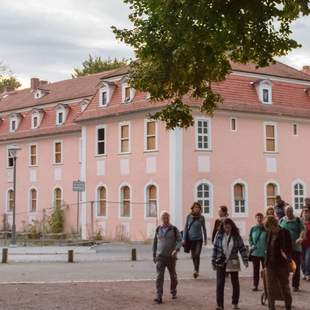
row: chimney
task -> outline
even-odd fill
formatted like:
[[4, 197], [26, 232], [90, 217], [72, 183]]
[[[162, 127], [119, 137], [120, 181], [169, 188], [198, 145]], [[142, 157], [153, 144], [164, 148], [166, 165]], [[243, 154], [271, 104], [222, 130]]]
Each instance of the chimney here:
[[35, 90], [39, 87], [40, 83], [40, 79], [38, 78], [31, 78], [31, 89], [34, 90]]
[[302, 72], [306, 74], [310, 75], [310, 67], [308, 64], [307, 66], [303, 66]]
[[48, 81], [44, 80], [40, 80], [40, 85], [44, 85], [48, 84]]

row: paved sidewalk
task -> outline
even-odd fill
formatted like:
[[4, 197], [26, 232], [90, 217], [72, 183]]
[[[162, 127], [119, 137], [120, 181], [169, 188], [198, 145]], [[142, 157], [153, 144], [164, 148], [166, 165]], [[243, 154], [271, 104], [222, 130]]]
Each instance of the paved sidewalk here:
[[[141, 282], [88, 283], [70, 284], [56, 284], [0, 285], [0, 310], [111, 310], [150, 310], [154, 309], [169, 310], [180, 310], [215, 309], [215, 280], [184, 280], [180, 281], [177, 300], [171, 300], [168, 291], [169, 282], [167, 281], [165, 289], [164, 304], [159, 306], [152, 302], [154, 295], [154, 283], [150, 281]], [[253, 293], [250, 289], [251, 285], [250, 280], [242, 278], [241, 281], [241, 290], [240, 309], [249, 310], [268, 309], [260, 304], [261, 291]], [[293, 298], [294, 310], [309, 310], [310, 298], [310, 283], [305, 283], [303, 291], [293, 294]], [[231, 297], [231, 284], [227, 281], [225, 292], [226, 302], [225, 309], [231, 309], [230, 303]], [[277, 309], [284, 309], [283, 303], [279, 303]]]

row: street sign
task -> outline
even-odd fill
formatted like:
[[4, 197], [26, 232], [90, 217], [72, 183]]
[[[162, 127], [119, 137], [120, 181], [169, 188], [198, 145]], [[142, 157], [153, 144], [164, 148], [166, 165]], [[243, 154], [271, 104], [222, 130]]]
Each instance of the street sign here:
[[84, 192], [85, 190], [85, 182], [83, 181], [77, 180], [79, 181], [73, 181], [73, 191], [76, 192]]

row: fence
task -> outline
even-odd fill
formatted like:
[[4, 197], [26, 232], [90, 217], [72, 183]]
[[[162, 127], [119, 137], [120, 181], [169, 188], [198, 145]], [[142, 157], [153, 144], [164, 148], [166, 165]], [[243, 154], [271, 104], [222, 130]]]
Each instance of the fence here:
[[[47, 243], [52, 240], [57, 240], [57, 242], [67, 241], [77, 241], [81, 239], [82, 230], [82, 226], [85, 227], [88, 238], [93, 240], [112, 239], [121, 240], [125, 241], [129, 239], [129, 229], [126, 225], [128, 219], [132, 219], [134, 213], [135, 218], [144, 224], [145, 218], [149, 219], [153, 224], [148, 234], [147, 229], [142, 229], [138, 232], [140, 235], [138, 239], [148, 239], [153, 232], [153, 226], [157, 226], [158, 222], [157, 216], [158, 212], [156, 203], [153, 202], [149, 203], [122, 201], [124, 202], [101, 200], [67, 204], [62, 202], [61, 209], [62, 219], [54, 215], [56, 208], [52, 206], [35, 212], [16, 212], [16, 217], [17, 237], [18, 241], [26, 244], [32, 242], [39, 242], [43, 244]], [[11, 230], [13, 217], [12, 213], [7, 213], [2, 215], [2, 219], [0, 225], [0, 239], [9, 242], [11, 235]], [[63, 220], [63, 229], [51, 229], [56, 225], [60, 225]], [[113, 226], [113, 230], [109, 229], [109, 234], [107, 225]]]

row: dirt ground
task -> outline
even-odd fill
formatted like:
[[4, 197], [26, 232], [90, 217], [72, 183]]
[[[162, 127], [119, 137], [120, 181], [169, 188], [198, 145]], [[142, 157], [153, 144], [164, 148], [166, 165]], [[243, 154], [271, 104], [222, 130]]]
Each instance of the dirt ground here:
[[[44, 284], [0, 284], [0, 310], [7, 310], [99, 310], [122, 309], [126, 310], [137, 309], [141, 310], [164, 309], [174, 310], [203, 309], [215, 309], [215, 280], [184, 280], [180, 281], [177, 300], [172, 300], [169, 295], [168, 280], [165, 288], [167, 293], [164, 297], [164, 302], [161, 306], [153, 304], [154, 292], [154, 284], [152, 281], [142, 282], [116, 282], [106, 283]], [[260, 297], [262, 292], [252, 293], [250, 279], [243, 278], [241, 281], [241, 292], [240, 309], [266, 309], [268, 308], [260, 305]], [[293, 294], [294, 304], [294, 309], [310, 309], [310, 283], [303, 282], [301, 291]], [[230, 303], [231, 297], [231, 286], [229, 282], [226, 285], [226, 305], [225, 309], [231, 309]], [[283, 304], [279, 303], [278, 309], [284, 309]]]

